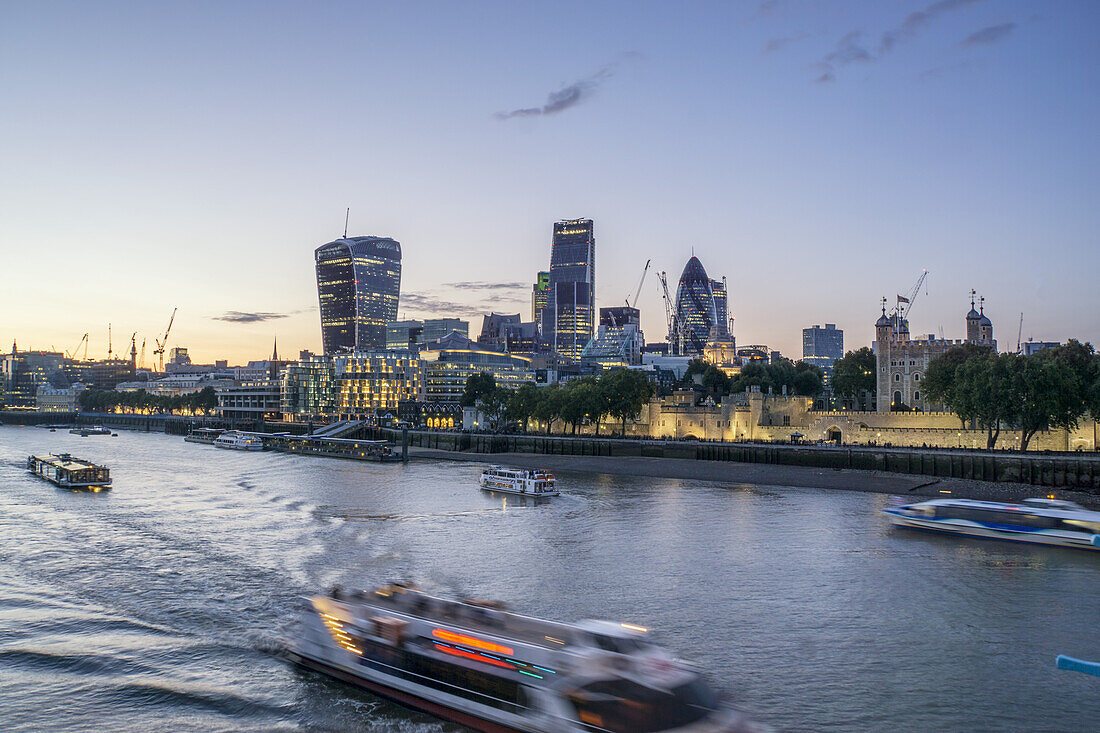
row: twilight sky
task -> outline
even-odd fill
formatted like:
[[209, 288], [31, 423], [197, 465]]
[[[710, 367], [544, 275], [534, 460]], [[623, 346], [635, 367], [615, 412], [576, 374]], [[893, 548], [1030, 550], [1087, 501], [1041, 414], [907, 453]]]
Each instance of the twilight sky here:
[[[401, 315], [468, 317], [475, 332], [488, 309], [530, 315], [530, 282], [548, 264], [552, 221], [587, 216], [596, 220], [598, 305], [617, 305], [634, 292], [647, 257], [675, 283], [693, 248], [713, 278], [727, 275], [738, 343], [763, 343], [799, 358], [802, 327], [829, 321], [846, 330], [846, 349], [870, 344], [881, 297], [907, 292], [925, 267], [931, 272], [910, 317], [913, 331], [962, 338], [970, 287], [983, 294], [1002, 349], [1014, 349], [1021, 311], [1024, 338], [1100, 340], [1100, 44], [1100, 2], [1080, 1], [918, 0], [718, 2], [228, 3], [2, 2], [0, 18], [0, 351], [17, 338], [21, 347], [71, 349], [88, 330], [92, 355], [105, 356], [108, 321], [114, 324], [116, 350], [163, 331], [173, 307], [180, 307], [169, 345], [188, 346], [195, 361], [264, 359], [277, 332], [282, 355], [321, 346], [312, 249], [342, 234], [345, 207], [352, 207], [349, 234], [393, 236], [404, 246]], [[662, 340], [665, 328], [656, 278], [649, 276], [639, 301], [648, 341]]]

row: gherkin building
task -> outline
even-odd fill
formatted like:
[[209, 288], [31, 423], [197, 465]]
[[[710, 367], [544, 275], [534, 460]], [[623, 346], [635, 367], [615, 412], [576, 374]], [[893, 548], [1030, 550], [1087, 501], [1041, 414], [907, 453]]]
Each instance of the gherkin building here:
[[670, 334], [670, 343], [675, 350], [684, 355], [701, 354], [712, 333], [712, 328], [716, 328], [715, 335], [720, 338], [728, 338], [728, 329], [726, 324], [727, 306], [724, 282], [711, 280], [699, 259], [693, 255], [687, 263], [680, 278], [676, 300], [676, 315], [680, 334]]

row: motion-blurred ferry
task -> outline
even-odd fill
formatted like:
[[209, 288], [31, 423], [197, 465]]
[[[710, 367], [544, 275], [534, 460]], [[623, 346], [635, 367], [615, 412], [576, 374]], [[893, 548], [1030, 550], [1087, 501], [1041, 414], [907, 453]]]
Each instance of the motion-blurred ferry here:
[[290, 653], [294, 662], [413, 708], [479, 731], [558, 733], [654, 733], [661, 731], [708, 733], [769, 730], [717, 701], [698, 672], [649, 642], [642, 627], [605, 621], [585, 621], [569, 625], [509, 613], [498, 603], [466, 599], [458, 601], [430, 596], [410, 585], [396, 584], [361, 593], [334, 592], [307, 599], [301, 632]]
[[226, 431], [216, 438], [213, 442], [214, 446], [222, 448], [251, 451], [256, 451], [263, 450], [263, 442], [261, 438], [236, 431]]
[[1036, 498], [1029, 498], [1018, 504], [959, 499], [938, 499], [884, 509], [890, 521], [896, 526], [988, 538], [1083, 549], [1100, 550], [1100, 512], [1087, 510], [1070, 501]]
[[481, 488], [486, 490], [538, 497], [560, 495], [556, 488], [554, 475], [544, 471], [507, 468], [502, 466], [491, 466], [483, 471], [479, 481]]

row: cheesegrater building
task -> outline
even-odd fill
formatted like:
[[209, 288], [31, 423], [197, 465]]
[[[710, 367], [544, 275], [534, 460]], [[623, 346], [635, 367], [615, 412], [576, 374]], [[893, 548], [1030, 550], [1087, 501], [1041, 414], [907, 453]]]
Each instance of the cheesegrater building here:
[[401, 273], [401, 248], [398, 242], [389, 238], [364, 236], [339, 239], [317, 248], [315, 254], [324, 353], [328, 355], [361, 351], [386, 349], [386, 323], [395, 321], [397, 316]]
[[556, 352], [571, 359], [577, 359], [594, 334], [595, 328], [595, 249], [593, 220], [589, 219], [562, 220], [554, 223], [548, 289], [545, 306], [542, 311], [542, 336]]

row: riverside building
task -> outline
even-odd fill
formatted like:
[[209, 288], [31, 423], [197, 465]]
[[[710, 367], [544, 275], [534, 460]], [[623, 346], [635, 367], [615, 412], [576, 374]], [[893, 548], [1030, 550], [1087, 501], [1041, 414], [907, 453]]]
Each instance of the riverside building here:
[[595, 332], [595, 252], [594, 225], [592, 219], [561, 220], [554, 224], [546, 306], [542, 312], [542, 334], [553, 350], [570, 359], [576, 360]]
[[329, 355], [386, 348], [386, 323], [395, 321], [397, 316], [401, 274], [401, 248], [398, 242], [389, 238], [366, 236], [338, 239], [315, 249], [315, 262], [318, 287], [324, 353]]
[[421, 390], [421, 373], [420, 360], [412, 352], [357, 352], [352, 354], [336, 356], [333, 361], [335, 412], [342, 417], [351, 419], [379, 415], [387, 410], [396, 416], [399, 401], [419, 399]]
[[617, 368], [642, 364], [642, 349], [644, 345], [644, 335], [640, 327], [640, 311], [636, 308], [625, 306], [600, 309], [600, 324], [596, 335], [586, 346], [581, 355], [582, 364], [589, 364], [604, 369]]
[[429, 402], [456, 402], [464, 395], [467, 378], [486, 371], [493, 376], [497, 385], [506, 388], [517, 388], [523, 384], [536, 381], [531, 357], [491, 350], [456, 334], [451, 335], [431, 344], [421, 351], [423, 388], [423, 399]]

